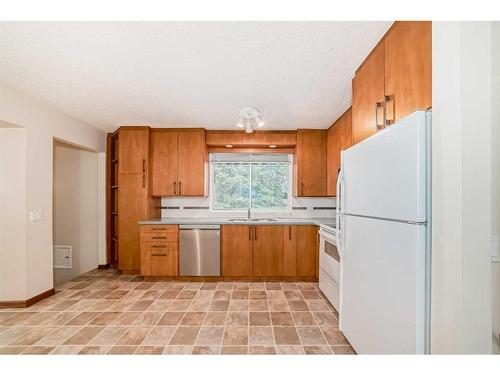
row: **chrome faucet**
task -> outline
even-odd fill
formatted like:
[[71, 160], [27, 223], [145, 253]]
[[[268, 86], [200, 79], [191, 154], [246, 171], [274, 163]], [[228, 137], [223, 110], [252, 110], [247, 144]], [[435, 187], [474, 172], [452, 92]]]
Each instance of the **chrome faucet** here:
[[251, 210], [252, 209], [248, 208], [247, 213], [247, 220], [250, 220], [251, 218]]

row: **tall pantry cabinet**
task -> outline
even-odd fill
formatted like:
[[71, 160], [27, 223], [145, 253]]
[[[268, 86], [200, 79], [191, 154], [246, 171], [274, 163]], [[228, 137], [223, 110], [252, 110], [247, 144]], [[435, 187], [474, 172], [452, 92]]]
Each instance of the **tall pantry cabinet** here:
[[159, 198], [153, 198], [150, 192], [150, 158], [149, 153], [150, 131], [149, 127], [122, 127], [115, 133], [108, 135], [108, 161], [108, 236], [109, 246], [108, 261], [115, 264], [122, 272], [134, 274], [138, 273], [140, 268], [139, 231], [138, 221], [160, 216], [160, 205]]

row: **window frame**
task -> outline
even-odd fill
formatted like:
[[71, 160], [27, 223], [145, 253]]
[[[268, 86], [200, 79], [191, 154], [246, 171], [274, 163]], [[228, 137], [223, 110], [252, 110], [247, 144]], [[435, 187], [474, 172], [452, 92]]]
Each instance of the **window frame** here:
[[[249, 207], [252, 212], [273, 213], [280, 212], [289, 213], [291, 210], [293, 187], [293, 154], [286, 154], [289, 159], [288, 163], [287, 184], [287, 208], [252, 208], [252, 169], [250, 166], [249, 177]], [[209, 161], [209, 167], [210, 185], [208, 190], [209, 192], [209, 210], [214, 212], [223, 213], [225, 212], [230, 213], [247, 213], [248, 208], [241, 209], [239, 208], [232, 209], [228, 208], [215, 208], [214, 205], [215, 191], [213, 163]], [[242, 162], [243, 164], [253, 164], [250, 162]]]

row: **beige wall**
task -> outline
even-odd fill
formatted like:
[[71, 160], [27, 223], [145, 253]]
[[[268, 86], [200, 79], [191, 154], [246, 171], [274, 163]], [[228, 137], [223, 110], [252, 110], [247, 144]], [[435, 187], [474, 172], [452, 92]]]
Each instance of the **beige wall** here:
[[492, 221], [492, 156], [491, 137], [492, 133], [491, 102], [491, 22], [433, 22], [433, 144], [432, 229], [433, 233], [432, 252], [432, 353], [492, 353], [492, 294], [490, 248]]
[[25, 207], [25, 130], [21, 128], [12, 128], [0, 127], [0, 292], [1, 300], [14, 300], [23, 295], [26, 286], [25, 271], [26, 258], [25, 247], [24, 213]]
[[[15, 213], [22, 215], [24, 219], [20, 226], [19, 231], [25, 231], [25, 242], [24, 249], [9, 249], [14, 252], [25, 252], [26, 256], [24, 266], [19, 277], [25, 279], [25, 287], [14, 295], [6, 296], [0, 293], [0, 300], [26, 299], [53, 288], [52, 247], [52, 184], [53, 142], [54, 137], [98, 151], [104, 151], [105, 143], [105, 134], [89, 124], [79, 121], [10, 88], [0, 83], [0, 120], [19, 125], [25, 129], [26, 139], [25, 166], [26, 189], [25, 196], [25, 207], [19, 207]], [[43, 212], [43, 220], [39, 222], [30, 222], [29, 217], [30, 210], [39, 210]]]
[[96, 268], [98, 264], [98, 229], [99, 225], [98, 196], [98, 154], [73, 147], [61, 142], [55, 141], [54, 146], [54, 168], [53, 223], [54, 245], [72, 245], [72, 269], [54, 269], [54, 285], [59, 285], [81, 274]]

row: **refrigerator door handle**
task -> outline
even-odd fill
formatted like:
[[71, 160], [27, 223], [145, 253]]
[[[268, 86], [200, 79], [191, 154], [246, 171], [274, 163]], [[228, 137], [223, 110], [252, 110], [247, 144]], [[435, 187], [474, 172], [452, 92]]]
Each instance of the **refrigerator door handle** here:
[[341, 240], [340, 237], [341, 226], [340, 217], [342, 213], [342, 194], [343, 174], [343, 170], [341, 167], [340, 169], [337, 180], [336, 189], [336, 226], [338, 235], [337, 236], [337, 241], [340, 243]]

